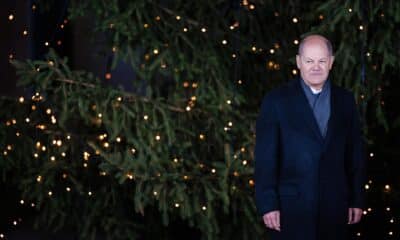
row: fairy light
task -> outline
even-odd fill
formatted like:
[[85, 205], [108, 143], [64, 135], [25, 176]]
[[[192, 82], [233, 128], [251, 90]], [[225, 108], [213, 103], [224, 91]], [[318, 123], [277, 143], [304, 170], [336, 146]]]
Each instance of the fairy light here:
[[249, 181], [249, 185], [252, 186], [256, 185], [255, 184], [254, 180], [250, 179]]
[[158, 49], [154, 49], [153, 52], [156, 56], [159, 52], [159, 50]]
[[8, 17], [9, 21], [15, 20], [14, 19], [14, 15], [12, 14], [11, 13]]
[[188, 28], [184, 27], [183, 30], [185, 32], [189, 31], [188, 30]]
[[298, 23], [299, 19], [298, 21], [298, 18], [295, 17], [292, 19], [293, 23]]
[[149, 118], [149, 116], [148, 115], [144, 115], [143, 118], [144, 120], [148, 120]]
[[52, 191], [49, 191], [48, 194], [50, 196], [54, 195], [53, 194]]
[[133, 154], [137, 151], [136, 150], [135, 148], [132, 148], [131, 151]]
[[90, 157], [90, 153], [86, 152], [84, 152], [83, 155], [84, 160], [87, 161], [88, 161]]
[[157, 141], [160, 141], [161, 137], [160, 135], [156, 135], [155, 138]]
[[69, 192], [71, 191], [71, 188], [70, 187], [66, 187], [66, 191]]
[[205, 211], [207, 210], [207, 207], [206, 206], [202, 206], [202, 210]]
[[89, 196], [92, 196], [93, 193], [90, 191], [88, 193]]
[[24, 101], [24, 97], [20, 97], [19, 100], [20, 103], [23, 103]]
[[203, 27], [202, 29], [201, 27], [201, 32], [205, 33], [207, 30], [207, 29]]

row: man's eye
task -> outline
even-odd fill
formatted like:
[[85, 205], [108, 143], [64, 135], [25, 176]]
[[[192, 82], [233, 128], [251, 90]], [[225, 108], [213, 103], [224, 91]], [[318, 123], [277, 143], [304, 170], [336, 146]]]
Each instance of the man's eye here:
[[306, 63], [312, 63], [312, 61], [311, 60], [307, 60]]
[[325, 62], [327, 61], [324, 60], [320, 61], [320, 63], [327, 63]]

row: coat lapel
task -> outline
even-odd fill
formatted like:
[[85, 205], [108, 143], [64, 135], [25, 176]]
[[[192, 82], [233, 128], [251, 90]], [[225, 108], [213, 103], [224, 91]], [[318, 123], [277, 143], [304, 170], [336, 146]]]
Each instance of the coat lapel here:
[[[308, 102], [307, 98], [304, 92], [300, 83], [301, 79], [297, 79], [294, 84], [294, 99], [293, 104], [295, 105], [295, 109], [297, 112], [297, 116], [305, 122], [304, 125], [306, 125], [317, 139], [322, 143], [324, 142], [324, 138], [320, 132], [319, 128], [313, 113], [311, 107]], [[329, 127], [328, 130], [329, 132]]]
[[330, 117], [328, 123], [328, 127], [327, 132], [325, 137], [324, 146], [324, 151], [329, 144], [336, 127], [338, 119], [336, 118], [338, 117], [337, 115], [339, 111], [338, 106], [339, 108], [339, 104], [338, 103], [339, 99], [337, 95], [338, 94], [336, 86], [333, 84], [331, 84], [331, 100], [330, 102], [331, 106]]

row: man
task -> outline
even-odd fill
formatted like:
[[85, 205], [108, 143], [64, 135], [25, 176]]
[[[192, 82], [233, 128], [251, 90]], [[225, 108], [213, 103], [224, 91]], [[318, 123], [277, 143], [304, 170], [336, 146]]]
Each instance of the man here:
[[270, 231], [271, 240], [339, 240], [346, 239], [347, 224], [353, 224], [360, 221], [364, 204], [365, 162], [364, 148], [361, 134], [359, 117], [353, 94], [348, 91], [333, 84], [328, 78], [334, 59], [331, 42], [321, 35], [310, 35], [301, 41], [296, 61], [300, 74], [299, 78], [271, 91], [263, 100], [260, 114], [257, 120], [255, 156], [255, 178], [256, 204], [266, 226]]

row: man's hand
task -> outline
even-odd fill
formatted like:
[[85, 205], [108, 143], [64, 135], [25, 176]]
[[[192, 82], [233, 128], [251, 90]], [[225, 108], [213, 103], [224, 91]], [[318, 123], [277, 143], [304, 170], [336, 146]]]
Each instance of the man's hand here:
[[361, 220], [362, 214], [362, 209], [358, 208], [349, 208], [348, 211], [348, 224], [353, 224], [357, 223]]
[[280, 211], [272, 211], [263, 215], [263, 219], [264, 223], [267, 227], [275, 230], [280, 231]]

